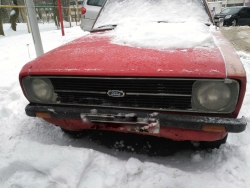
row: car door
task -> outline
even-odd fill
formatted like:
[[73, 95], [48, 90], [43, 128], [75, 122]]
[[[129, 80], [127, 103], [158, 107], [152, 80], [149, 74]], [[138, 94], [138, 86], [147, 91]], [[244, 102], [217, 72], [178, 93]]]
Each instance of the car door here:
[[81, 21], [81, 28], [86, 31], [89, 31], [91, 29], [96, 18], [105, 0], [87, 0], [84, 6], [86, 9], [86, 14], [85, 12], [84, 16]]
[[86, 12], [85, 17], [85, 18], [93, 20], [95, 20], [100, 10], [100, 9], [104, 2], [104, 0], [87, 0]]
[[239, 25], [250, 25], [250, 8], [246, 7], [242, 9], [241, 9], [239, 13], [238, 24]]
[[247, 21], [246, 25], [250, 26], [250, 7], [247, 7], [246, 10], [247, 10], [246, 13], [247, 11], [246, 21]]

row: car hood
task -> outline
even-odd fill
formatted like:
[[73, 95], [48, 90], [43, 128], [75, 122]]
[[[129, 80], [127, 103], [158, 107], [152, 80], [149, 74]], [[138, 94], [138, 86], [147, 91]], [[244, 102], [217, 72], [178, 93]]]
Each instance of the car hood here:
[[115, 44], [111, 43], [112, 37], [104, 36], [100, 33], [97, 34], [93, 33], [88, 36], [85, 36], [53, 50], [41, 56], [27, 64], [23, 69], [23, 72], [25, 68], [29, 75], [42, 75], [65, 76], [104, 76], [135, 77], [172, 77], [195, 78], [199, 77], [210, 78], [226, 78], [226, 72], [224, 60], [218, 47], [207, 47], [187, 49], [160, 50], [141, 48]]
[[224, 18], [225, 16], [230, 15], [232, 14], [223, 14], [219, 13], [221, 14], [215, 14], [214, 18], [215, 17]]

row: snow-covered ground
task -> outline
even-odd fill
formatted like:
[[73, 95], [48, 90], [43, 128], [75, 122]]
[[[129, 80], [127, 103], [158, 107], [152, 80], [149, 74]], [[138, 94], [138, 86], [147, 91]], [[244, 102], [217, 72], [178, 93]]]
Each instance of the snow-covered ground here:
[[[25, 115], [24, 109], [28, 102], [23, 95], [19, 85], [18, 76], [20, 70], [23, 65], [36, 57], [31, 34], [27, 34], [27, 28], [25, 24], [17, 24], [17, 32], [12, 31], [9, 24], [4, 24], [5, 36], [0, 36], [0, 135], [0, 188], [7, 188], [121, 188], [202, 188], [245, 188], [250, 187], [250, 131], [248, 127], [243, 133], [229, 135], [227, 143], [216, 149], [210, 151], [198, 150], [188, 150], [180, 151], [172, 155], [163, 157], [159, 156], [150, 157], [144, 154], [138, 154], [134, 152], [119, 151], [119, 147], [131, 147], [119, 139], [112, 149], [98, 144], [86, 138], [75, 140], [68, 137], [60, 129], [37, 118], [31, 118]], [[65, 29], [65, 36], [61, 36], [61, 31], [53, 24], [39, 24], [41, 36], [45, 52], [88, 33], [81, 30], [79, 26]], [[242, 109], [239, 116], [244, 115], [250, 123], [250, 86], [248, 83], [247, 91]], [[250, 55], [242, 51], [238, 52], [250, 79]]]

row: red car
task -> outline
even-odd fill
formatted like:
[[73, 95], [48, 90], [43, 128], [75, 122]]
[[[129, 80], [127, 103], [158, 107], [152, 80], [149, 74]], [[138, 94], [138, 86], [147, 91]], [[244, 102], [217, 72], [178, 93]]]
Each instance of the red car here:
[[176, 1], [144, 0], [107, 0], [104, 5], [94, 25], [90, 34], [51, 51], [26, 64], [22, 69], [19, 76], [20, 83], [24, 94], [29, 101], [25, 111], [28, 116], [42, 118], [46, 121], [60, 127], [65, 131], [73, 133], [87, 129], [95, 129], [122, 132], [130, 132], [168, 138], [177, 141], [185, 140], [198, 141], [210, 147], [217, 147], [226, 141], [229, 132], [238, 133], [244, 131], [247, 123], [244, 117], [236, 118], [241, 108], [246, 88], [246, 75], [243, 65], [231, 45], [215, 27], [207, 5], [206, 1], [194, 0], [187, 1], [181, 0]]

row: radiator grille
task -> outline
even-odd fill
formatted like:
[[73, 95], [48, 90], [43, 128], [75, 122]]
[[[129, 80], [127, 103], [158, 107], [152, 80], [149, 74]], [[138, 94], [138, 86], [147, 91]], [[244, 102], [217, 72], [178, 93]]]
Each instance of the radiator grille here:
[[[88, 105], [94, 105], [106, 107], [112, 106], [113, 107], [153, 109], [172, 110], [187, 110], [191, 109], [191, 100], [192, 86], [195, 80], [159, 79], [118, 78], [71, 78], [50, 78], [51, 81], [57, 95], [58, 102], [65, 104]], [[123, 97], [111, 97], [106, 93], [110, 90], [116, 90], [123, 91], [126, 95]]]

